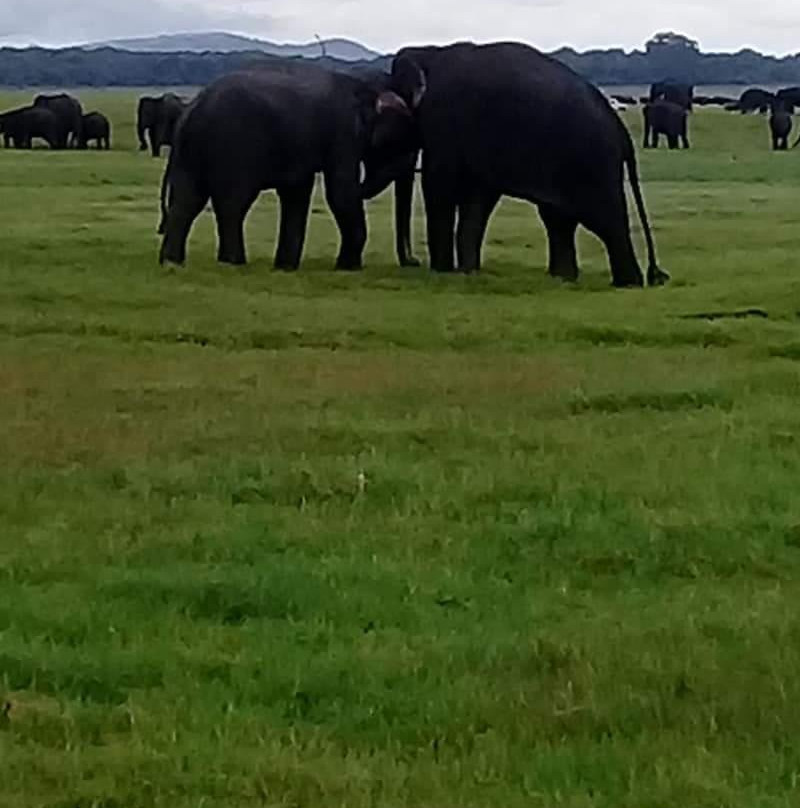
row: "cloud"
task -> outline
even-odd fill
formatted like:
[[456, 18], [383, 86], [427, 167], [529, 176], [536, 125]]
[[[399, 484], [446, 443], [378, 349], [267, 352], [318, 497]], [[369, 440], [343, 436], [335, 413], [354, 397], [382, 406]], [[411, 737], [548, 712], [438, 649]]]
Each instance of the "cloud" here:
[[22, 3], [3, 0], [0, 10], [0, 32], [15, 40], [59, 44], [185, 31], [222, 30], [284, 41], [310, 41], [314, 35], [350, 37], [387, 52], [407, 43], [505, 39], [522, 40], [548, 50], [567, 44], [579, 48], [602, 47], [640, 47], [656, 30], [676, 30], [699, 39], [704, 49], [734, 50], [747, 46], [768, 52], [792, 52], [798, 48], [796, 33], [800, 26], [800, 5], [794, 0], [776, 0], [760, 4], [747, 0], [674, 0], [662, 4], [634, 3], [629, 0], [498, 0], [405, 0], [396, 3], [379, 0], [33, 0]]

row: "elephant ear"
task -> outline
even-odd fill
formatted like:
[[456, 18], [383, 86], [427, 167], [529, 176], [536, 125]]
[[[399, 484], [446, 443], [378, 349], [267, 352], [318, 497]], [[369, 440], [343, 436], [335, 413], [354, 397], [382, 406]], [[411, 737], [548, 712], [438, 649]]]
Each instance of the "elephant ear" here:
[[395, 59], [392, 68], [392, 87], [401, 97], [412, 110], [416, 110], [422, 102], [427, 90], [427, 81], [424, 71], [413, 59], [405, 55], [401, 55]]
[[379, 115], [388, 110], [393, 110], [403, 115], [410, 117], [411, 113], [408, 106], [401, 96], [397, 93], [392, 91], [384, 91], [378, 95], [375, 106], [376, 111]]

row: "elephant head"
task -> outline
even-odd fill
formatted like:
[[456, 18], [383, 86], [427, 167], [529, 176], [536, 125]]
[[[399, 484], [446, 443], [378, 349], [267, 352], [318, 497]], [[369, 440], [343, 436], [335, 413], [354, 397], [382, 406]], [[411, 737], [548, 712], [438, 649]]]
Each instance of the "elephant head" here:
[[419, 135], [416, 120], [416, 113], [424, 97], [427, 85], [424, 72], [411, 58], [395, 60], [389, 87], [377, 95], [372, 113], [371, 131], [364, 159], [365, 176], [362, 185], [362, 196], [366, 199], [372, 199], [388, 187], [392, 182], [414, 170], [420, 147]]

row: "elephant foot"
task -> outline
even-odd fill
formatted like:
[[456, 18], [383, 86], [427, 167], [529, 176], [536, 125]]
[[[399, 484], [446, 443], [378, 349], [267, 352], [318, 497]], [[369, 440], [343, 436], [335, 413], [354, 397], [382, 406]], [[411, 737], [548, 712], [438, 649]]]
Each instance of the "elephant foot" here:
[[665, 285], [670, 281], [671, 277], [668, 273], [655, 266], [648, 268], [647, 280], [648, 278], [648, 286], [654, 287], [655, 286], [661, 286]]
[[567, 283], [574, 284], [578, 282], [579, 278], [579, 271], [577, 267], [567, 267], [561, 268], [553, 267], [548, 270], [548, 274], [554, 279]]
[[282, 261], [276, 260], [273, 265], [273, 269], [276, 271], [287, 272], [295, 272], [300, 268], [298, 263]]
[[361, 271], [363, 267], [361, 259], [348, 259], [340, 257], [336, 262], [335, 269], [338, 271], [354, 272]]
[[612, 278], [612, 287], [619, 289], [625, 289], [644, 288], [644, 279], [640, 274], [635, 276], [631, 276], [619, 278]]
[[421, 266], [421, 261], [413, 256], [407, 256], [400, 259], [399, 263], [401, 267], [406, 268], [417, 268]]

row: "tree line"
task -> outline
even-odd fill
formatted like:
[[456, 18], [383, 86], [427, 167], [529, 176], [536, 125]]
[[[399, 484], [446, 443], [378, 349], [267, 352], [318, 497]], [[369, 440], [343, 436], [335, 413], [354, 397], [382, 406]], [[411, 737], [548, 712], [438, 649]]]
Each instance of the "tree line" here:
[[[88, 50], [80, 48], [55, 49], [33, 48], [1, 48], [0, 53], [0, 84], [9, 87], [203, 86], [224, 74], [259, 63], [282, 58], [256, 52], [212, 53], [167, 53], [133, 52], [107, 48]], [[695, 41], [679, 34], [659, 33], [647, 43], [644, 50], [627, 53], [621, 49], [578, 51], [565, 48], [550, 54], [592, 82], [605, 85], [647, 84], [668, 77], [697, 84], [800, 84], [800, 54], [783, 57], [764, 55], [748, 49], [733, 53], [703, 53]], [[369, 68], [388, 69], [391, 57], [386, 56], [371, 62], [346, 62], [326, 57], [315, 60], [341, 71], [362, 71]]]

